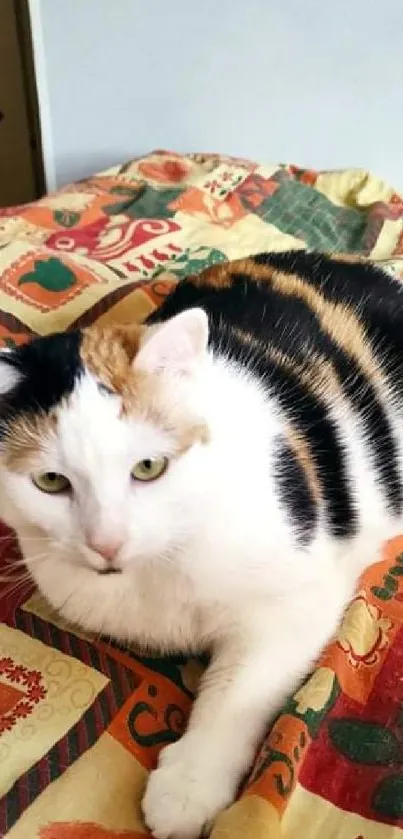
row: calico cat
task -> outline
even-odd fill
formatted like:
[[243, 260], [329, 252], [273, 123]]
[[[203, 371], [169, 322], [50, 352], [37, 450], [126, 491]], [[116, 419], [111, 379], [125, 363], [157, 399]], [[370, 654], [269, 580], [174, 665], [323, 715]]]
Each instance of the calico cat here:
[[41, 338], [0, 356], [0, 515], [17, 533], [27, 568], [48, 601], [68, 620], [83, 627], [164, 652], [208, 650], [211, 655], [184, 737], [164, 750], [148, 784], [143, 803], [145, 820], [157, 839], [194, 839], [233, 798], [270, 720], [332, 636], [363, 569], [378, 559], [383, 541], [403, 531], [403, 296], [400, 282], [366, 262], [302, 252], [264, 254], [214, 267], [179, 284], [145, 326], [104, 326]]

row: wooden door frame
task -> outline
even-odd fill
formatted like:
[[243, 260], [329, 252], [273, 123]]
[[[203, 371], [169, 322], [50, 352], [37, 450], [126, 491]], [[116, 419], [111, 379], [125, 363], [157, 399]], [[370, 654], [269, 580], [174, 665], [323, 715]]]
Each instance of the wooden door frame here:
[[16, 27], [20, 50], [24, 89], [30, 136], [30, 145], [36, 193], [37, 198], [43, 196], [46, 191], [39, 110], [32, 41], [28, 0], [14, 0]]

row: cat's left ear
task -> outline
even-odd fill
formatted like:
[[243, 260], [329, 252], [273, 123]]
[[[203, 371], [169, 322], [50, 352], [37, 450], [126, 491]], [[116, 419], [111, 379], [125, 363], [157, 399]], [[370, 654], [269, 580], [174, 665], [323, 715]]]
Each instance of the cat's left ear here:
[[193, 308], [184, 311], [157, 327], [146, 331], [143, 345], [140, 348], [134, 361], [135, 368], [149, 372], [168, 371], [180, 373], [190, 372], [193, 367], [202, 359], [207, 349], [208, 335], [208, 319], [206, 313], [200, 308]]

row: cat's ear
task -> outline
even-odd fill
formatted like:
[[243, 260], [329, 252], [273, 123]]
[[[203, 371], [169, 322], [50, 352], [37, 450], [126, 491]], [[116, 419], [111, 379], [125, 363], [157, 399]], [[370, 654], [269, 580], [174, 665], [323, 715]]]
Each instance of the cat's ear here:
[[149, 372], [168, 371], [182, 373], [189, 372], [202, 358], [207, 348], [208, 336], [208, 321], [206, 313], [201, 308], [193, 308], [184, 311], [157, 327], [146, 331], [144, 341], [134, 361], [135, 368]]
[[6, 349], [2, 349], [0, 352], [0, 398], [10, 392], [17, 385], [21, 378], [21, 372], [13, 365], [14, 355], [13, 351]]

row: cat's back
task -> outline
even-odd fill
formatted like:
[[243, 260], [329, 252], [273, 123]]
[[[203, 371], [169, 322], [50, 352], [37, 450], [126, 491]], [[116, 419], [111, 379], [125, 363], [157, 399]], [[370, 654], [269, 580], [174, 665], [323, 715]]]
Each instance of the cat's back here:
[[400, 361], [400, 355], [403, 351], [403, 284], [367, 260], [352, 256], [337, 255], [329, 256], [301, 251], [262, 254], [213, 266], [198, 275], [191, 276], [179, 284], [160, 309], [150, 318], [151, 322], [163, 320], [191, 306], [202, 306], [209, 315], [212, 330], [211, 343], [222, 342], [222, 332], [237, 330], [240, 338], [243, 332], [245, 344], [253, 338], [291, 354], [312, 349], [327, 354], [344, 347], [350, 356], [359, 337], [365, 340], [371, 352], [382, 360]]
[[[281, 253], [266, 253], [212, 267], [180, 284], [153, 319], [162, 320], [192, 306], [201, 306], [209, 314], [211, 347], [214, 353], [225, 354], [252, 372], [275, 401], [283, 417], [289, 444], [283, 450], [283, 461], [290, 476], [285, 492], [291, 500], [294, 518], [302, 518], [299, 509], [309, 493], [323, 501], [328, 530], [334, 537], [350, 537], [379, 516], [384, 521], [401, 520], [403, 512], [403, 415], [403, 285], [368, 261], [357, 258], [292, 251]], [[302, 484], [295, 468], [295, 458], [306, 475]], [[299, 480], [303, 491], [295, 492]]]

